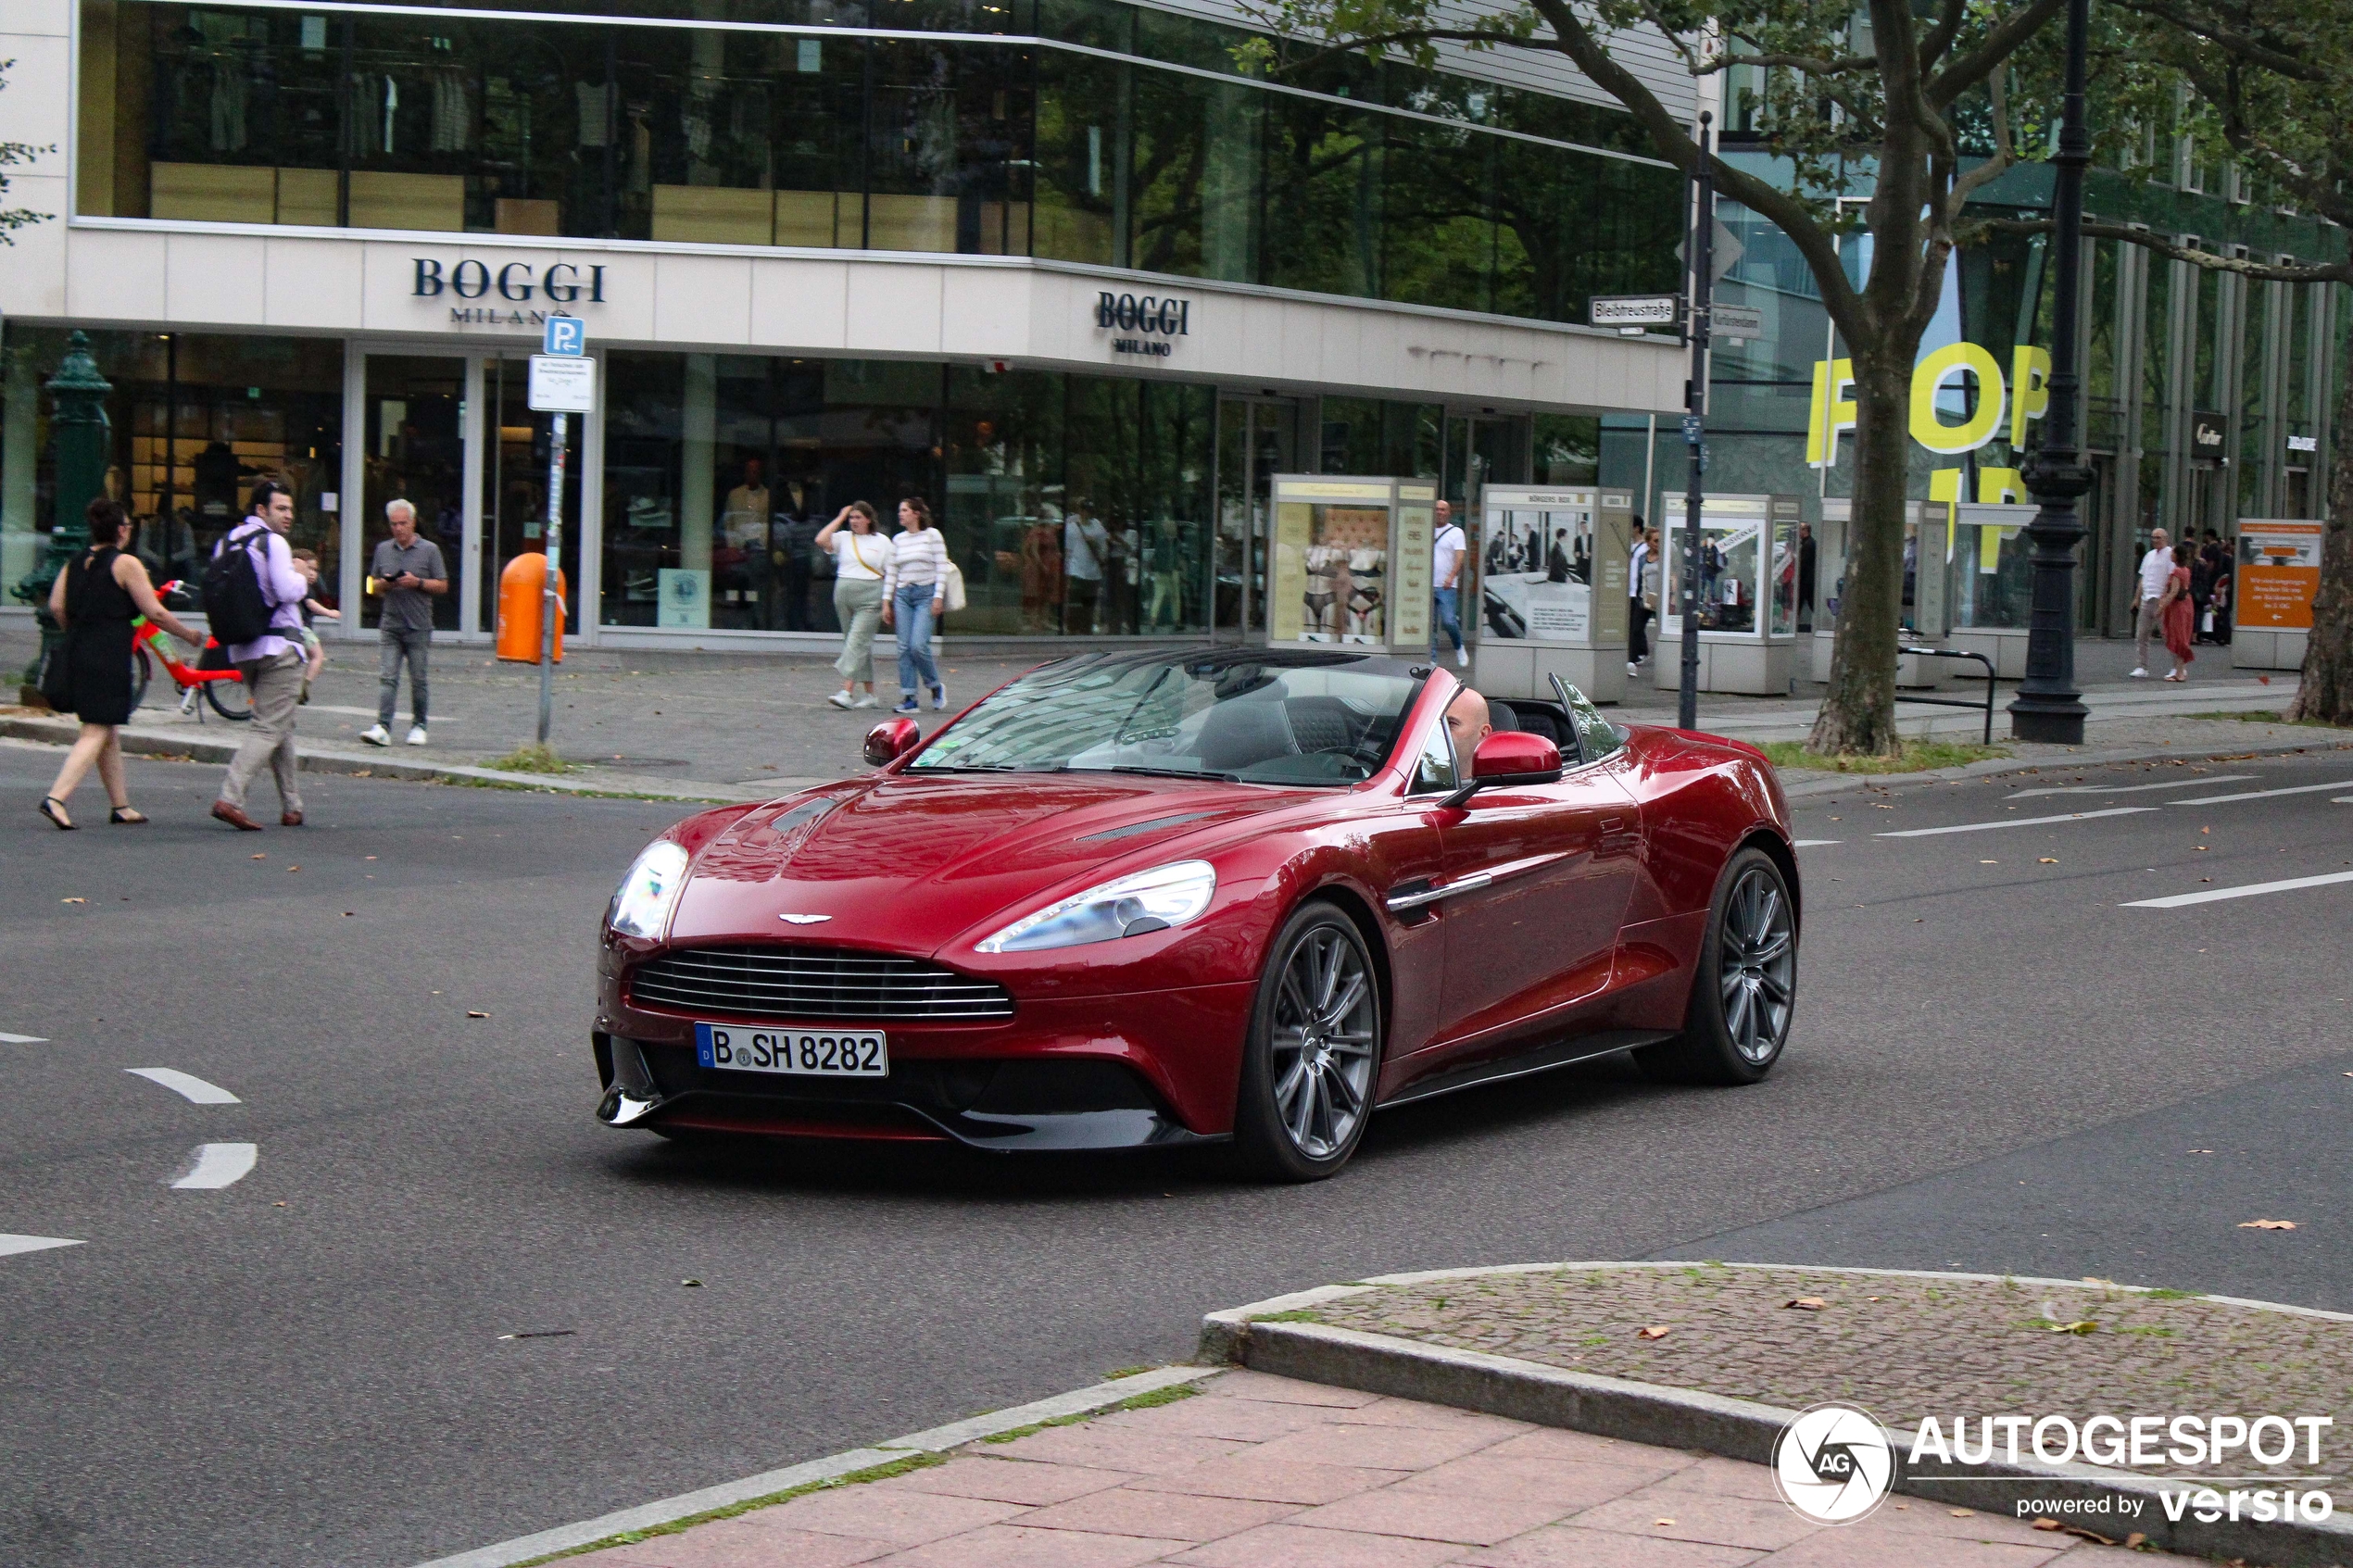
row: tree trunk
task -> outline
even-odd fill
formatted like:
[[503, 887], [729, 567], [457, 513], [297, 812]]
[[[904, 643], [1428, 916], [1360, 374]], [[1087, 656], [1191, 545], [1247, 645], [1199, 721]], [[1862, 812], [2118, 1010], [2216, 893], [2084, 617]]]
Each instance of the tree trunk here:
[[[1894, 721], [1894, 682], [1901, 599], [1909, 454], [1908, 408], [1912, 353], [1856, 354], [1856, 467], [1845, 578], [1827, 691], [1806, 749], [1819, 754], [1893, 754], [1901, 748]], [[1919, 570], [1930, 570], [1928, 541], [1922, 540]]]
[[2288, 720], [2317, 720], [2339, 726], [2353, 726], [2353, 378], [2348, 379], [2340, 395], [2332, 438], [2333, 445], [2328, 516], [2323, 533], [2320, 574], [2299, 690], [2286, 710]]

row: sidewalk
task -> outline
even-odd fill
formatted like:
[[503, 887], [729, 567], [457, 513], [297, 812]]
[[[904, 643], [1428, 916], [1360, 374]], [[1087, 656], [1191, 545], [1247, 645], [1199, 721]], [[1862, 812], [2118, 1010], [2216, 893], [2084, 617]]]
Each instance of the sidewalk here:
[[824, 1489], [770, 1508], [564, 1561], [596, 1568], [1114, 1568], [1164, 1562], [1214, 1568], [2028, 1568], [2196, 1561], [2158, 1553], [2123, 1554], [2078, 1537], [1981, 1511], [1896, 1496], [1858, 1524], [1817, 1528], [1780, 1499], [1766, 1467], [1240, 1370], [1204, 1379], [1197, 1396], [969, 1448], [894, 1478]]

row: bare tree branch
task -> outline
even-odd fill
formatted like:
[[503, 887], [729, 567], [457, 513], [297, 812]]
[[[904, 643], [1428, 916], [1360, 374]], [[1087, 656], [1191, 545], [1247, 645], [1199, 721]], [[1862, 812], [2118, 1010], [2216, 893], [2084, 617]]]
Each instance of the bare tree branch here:
[[[2275, 263], [2226, 256], [2177, 243], [2145, 229], [2086, 218], [2082, 228], [2085, 237], [2119, 241], [2138, 245], [2157, 255], [2212, 271], [2232, 273], [2255, 281], [2295, 283], [2353, 282], [2353, 259], [2311, 263]], [[2053, 233], [2054, 220], [1988, 219], [1973, 221], [1969, 232], [1996, 232], [2030, 235]]]
[[2059, 13], [2068, 0], [2033, 0], [1992, 28], [1970, 50], [1931, 77], [1926, 95], [1940, 109], [1957, 100], [1960, 94], [2004, 64], [2031, 37]]

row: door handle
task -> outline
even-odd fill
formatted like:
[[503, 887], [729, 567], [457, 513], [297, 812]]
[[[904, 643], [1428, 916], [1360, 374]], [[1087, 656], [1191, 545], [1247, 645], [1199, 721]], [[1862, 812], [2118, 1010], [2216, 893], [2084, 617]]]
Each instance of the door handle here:
[[1422, 887], [1391, 894], [1385, 898], [1385, 906], [1391, 913], [1401, 913], [1463, 894], [1485, 888], [1491, 884], [1493, 879], [1487, 872], [1467, 875], [1441, 885]]

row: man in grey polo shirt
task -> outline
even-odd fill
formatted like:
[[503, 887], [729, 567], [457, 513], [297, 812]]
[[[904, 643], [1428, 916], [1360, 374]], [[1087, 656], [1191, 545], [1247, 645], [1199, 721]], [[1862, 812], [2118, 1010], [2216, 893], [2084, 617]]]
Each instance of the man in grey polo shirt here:
[[379, 721], [360, 735], [364, 741], [388, 746], [402, 663], [407, 662], [410, 683], [412, 724], [406, 740], [414, 746], [427, 745], [428, 652], [434, 620], [433, 598], [448, 591], [447, 574], [438, 545], [418, 537], [415, 508], [406, 499], [393, 499], [385, 508], [392, 537], [377, 544], [370, 569], [373, 591], [382, 596]]

